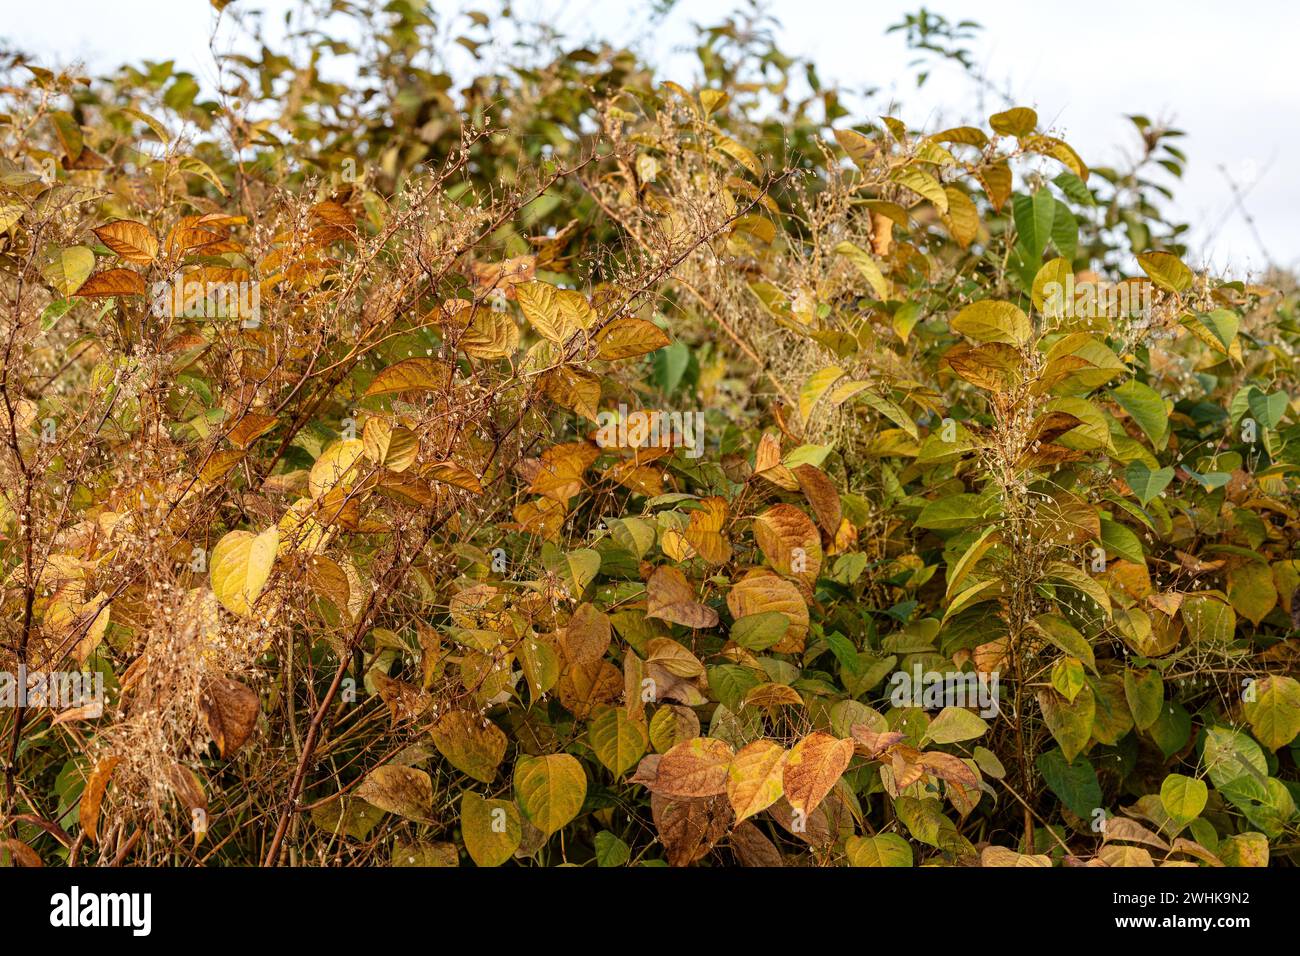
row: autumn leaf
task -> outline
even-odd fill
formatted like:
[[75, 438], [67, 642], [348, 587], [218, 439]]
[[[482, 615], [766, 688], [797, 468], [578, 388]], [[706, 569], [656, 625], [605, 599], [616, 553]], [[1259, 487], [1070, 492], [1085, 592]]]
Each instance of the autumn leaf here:
[[789, 752], [783, 772], [784, 795], [793, 809], [808, 814], [817, 808], [847, 768], [853, 754], [854, 748], [852, 739], [838, 739], [822, 732], [814, 732], [800, 740]]
[[136, 265], [148, 265], [156, 258], [158, 250], [158, 242], [151, 230], [142, 223], [134, 220], [116, 220], [93, 230], [96, 236], [110, 249], [123, 260]]
[[246, 531], [233, 531], [224, 536], [213, 549], [210, 564], [210, 580], [213, 591], [223, 606], [235, 616], [246, 617], [251, 615], [252, 608], [266, 585], [277, 554], [279, 539], [278, 527], [273, 526], [256, 535]]

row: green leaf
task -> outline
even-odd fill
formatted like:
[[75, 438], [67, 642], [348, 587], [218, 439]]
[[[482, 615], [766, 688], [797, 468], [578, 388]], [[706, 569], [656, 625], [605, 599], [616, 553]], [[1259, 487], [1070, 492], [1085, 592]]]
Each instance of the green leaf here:
[[1090, 820], [1094, 811], [1102, 806], [1102, 794], [1095, 770], [1089, 761], [1081, 757], [1069, 762], [1061, 751], [1055, 748], [1039, 756], [1035, 764], [1040, 774], [1051, 790], [1074, 813], [1085, 820]]
[[1199, 313], [1185, 318], [1180, 322], [1192, 331], [1205, 343], [1226, 356], [1239, 329], [1240, 320], [1235, 313], [1227, 309], [1217, 309], [1207, 313]]
[[1093, 198], [1085, 183], [1074, 173], [1067, 171], [1063, 171], [1052, 180], [1072, 202], [1084, 206], [1091, 206], [1095, 205]]
[[1071, 261], [1077, 256], [1078, 234], [1078, 223], [1069, 208], [1058, 200], [1055, 204], [1055, 208], [1051, 228], [1051, 236], [1052, 244], [1062, 256]]
[[876, 298], [883, 301], [891, 298], [892, 288], [876, 261], [865, 251], [851, 242], [844, 241], [836, 245], [834, 251], [849, 260], [866, 280]]
[[1095, 714], [1095, 697], [1091, 688], [1085, 685], [1071, 702], [1053, 691], [1044, 689], [1038, 692], [1037, 697], [1046, 724], [1067, 758], [1072, 759], [1080, 753], [1091, 737]]
[[1259, 745], [1245, 733], [1224, 727], [1215, 727], [1206, 730], [1204, 749], [1202, 756], [1203, 764], [1216, 788], [1223, 789], [1238, 780], [1261, 781], [1267, 777], [1267, 761]]
[[645, 725], [631, 718], [623, 707], [608, 707], [589, 722], [588, 739], [593, 751], [601, 762], [616, 777], [621, 777], [627, 770], [636, 765], [646, 750], [649, 740]]
[[1223, 645], [1231, 641], [1235, 631], [1236, 615], [1233, 609], [1218, 598], [1205, 594], [1193, 593], [1184, 598], [1179, 614], [1187, 628], [1192, 644]]
[[925, 732], [924, 739], [942, 745], [981, 737], [988, 729], [988, 725], [981, 717], [969, 710], [959, 707], [949, 706], [944, 708], [931, 722]]
[[1270, 750], [1275, 750], [1291, 742], [1300, 732], [1300, 682], [1291, 677], [1274, 675], [1255, 682], [1250, 689], [1242, 709], [1256, 739]]
[[846, 841], [845, 848], [851, 867], [913, 867], [913, 856], [911, 845], [898, 834], [884, 833], [874, 836], [853, 836]]
[[1223, 486], [1231, 480], [1231, 474], [1226, 472], [1209, 472], [1202, 474], [1184, 466], [1185, 472], [1208, 492]]
[[1144, 564], [1146, 559], [1140, 540], [1135, 533], [1125, 526], [1103, 516], [1100, 520], [1102, 546], [1106, 551], [1136, 564]]
[[1067, 701], [1073, 702], [1085, 685], [1085, 674], [1082, 663], [1076, 658], [1067, 656], [1060, 659], [1054, 664], [1051, 674], [1051, 684]]
[[94, 267], [95, 259], [93, 251], [85, 246], [76, 246], [56, 250], [41, 270], [41, 274], [59, 294], [66, 298], [76, 292], [90, 275]]
[[1185, 826], [1200, 815], [1206, 805], [1208, 797], [1208, 787], [1202, 780], [1171, 772], [1165, 779], [1160, 789], [1160, 802], [1173, 823], [1180, 828]]
[[1164, 703], [1164, 687], [1159, 672], [1153, 669], [1138, 670], [1126, 669], [1124, 673], [1124, 689], [1127, 702], [1135, 724], [1139, 730], [1145, 730], [1153, 725], [1159, 717]]
[[1165, 703], [1158, 718], [1149, 728], [1149, 733], [1166, 759], [1181, 751], [1187, 744], [1191, 731], [1191, 716], [1179, 702], [1170, 700]]
[[1134, 727], [1134, 718], [1129, 708], [1125, 692], [1123, 676], [1116, 674], [1107, 674], [1089, 681], [1095, 700], [1095, 706], [1092, 735], [1099, 742], [1109, 745], [1116, 745]]
[[985, 299], [965, 307], [952, 319], [950, 326], [952, 330], [979, 342], [998, 342], [1019, 346], [1027, 342], [1032, 334], [1032, 328], [1028, 318], [1022, 310], [1012, 303], [989, 299]]
[[1276, 428], [1282, 417], [1286, 413], [1289, 406], [1289, 397], [1286, 392], [1280, 391], [1269, 394], [1256, 390], [1249, 395], [1249, 407], [1252, 415], [1259, 424], [1270, 429]]
[[1044, 187], [1030, 197], [1020, 193], [1013, 196], [1013, 218], [1017, 233], [1017, 244], [1035, 271], [1051, 236], [1056, 209], [1056, 201], [1049, 190]]
[[1125, 478], [1130, 487], [1144, 506], [1160, 495], [1173, 479], [1175, 474], [1174, 469], [1168, 466], [1153, 470], [1141, 460], [1131, 461], [1125, 471]]
[[927, 503], [914, 522], [916, 527], [931, 530], [955, 530], [963, 528], [982, 520], [987, 516], [988, 503], [984, 496], [966, 493], [943, 497]]
[[1135, 379], [1130, 379], [1111, 391], [1111, 395], [1120, 406], [1129, 414], [1151, 441], [1156, 450], [1163, 449], [1168, 435], [1169, 419], [1165, 401], [1161, 395], [1149, 386], [1139, 382]]
[[587, 790], [587, 780], [581, 764], [569, 754], [551, 754], [541, 757], [520, 757], [515, 768], [513, 780], [518, 803], [528, 820], [547, 837], [560, 829], [575, 818], [581, 809]]
[[1067, 654], [1082, 661], [1090, 669], [1096, 672], [1096, 667], [1094, 653], [1086, 638], [1064, 618], [1055, 614], [1040, 614], [1032, 620], [1036, 631]]
[[484, 798], [475, 792], [465, 791], [461, 799], [461, 832], [467, 851], [479, 867], [496, 867], [508, 861], [519, 847], [522, 839], [522, 825], [518, 808], [512, 801]]
[[630, 858], [631, 850], [625, 842], [610, 831], [601, 831], [595, 835], [595, 852], [598, 867], [620, 867], [625, 866]]
[[741, 646], [754, 651], [763, 651], [779, 642], [789, 628], [789, 617], [778, 611], [770, 611], [745, 616], [735, 621], [730, 633], [731, 639]]

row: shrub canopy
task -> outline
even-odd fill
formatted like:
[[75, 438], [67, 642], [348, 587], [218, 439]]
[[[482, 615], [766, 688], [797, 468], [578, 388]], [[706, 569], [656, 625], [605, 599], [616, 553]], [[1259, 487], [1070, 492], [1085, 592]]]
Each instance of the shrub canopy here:
[[[1182, 170], [1177, 131], [1133, 116], [1143, 150], [1131, 169], [1089, 168], [1090, 144], [1068, 143], [1022, 105], [953, 129], [915, 130], [895, 118], [852, 115], [812, 67], [781, 54], [766, 23], [738, 17], [700, 33], [698, 89], [665, 80], [628, 50], [543, 39], [524, 57], [454, 80], [430, 51], [449, 38], [476, 52], [503, 25], [482, 15], [439, 23], [423, 2], [392, 2], [380, 16], [342, 4], [351, 45], [309, 18], [284, 47], [221, 57], [218, 88], [155, 61], [92, 79], [11, 58], [0, 109], [0, 525], [6, 675], [102, 674], [102, 700], [6, 683], [3, 855], [18, 861], [352, 864], [1264, 865], [1296, 854], [1299, 602], [1295, 282], [1282, 274], [1255, 282], [1194, 272], [1151, 169]], [[324, 65], [348, 54], [356, 81], [329, 81]], [[964, 31], [928, 17], [930, 46]]]

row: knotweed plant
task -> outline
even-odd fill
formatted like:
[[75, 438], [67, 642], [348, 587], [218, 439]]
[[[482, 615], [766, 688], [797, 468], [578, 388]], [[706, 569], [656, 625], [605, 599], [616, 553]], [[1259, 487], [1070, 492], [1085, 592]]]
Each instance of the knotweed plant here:
[[[1215, 276], [1193, 267], [1148, 178], [1151, 164], [1181, 172], [1178, 131], [1134, 117], [1144, 148], [1129, 170], [1094, 168], [1030, 107], [923, 130], [853, 112], [762, 28], [739, 17], [702, 36], [699, 76], [691, 84], [657, 76], [629, 50], [568, 47], [551, 36], [523, 60], [485, 58], [453, 78], [434, 42], [447, 28], [475, 53], [496, 37], [532, 33], [508, 15], [442, 21], [420, 3], [350, 14], [360, 42], [348, 47], [304, 6], [282, 49], [251, 26], [221, 15], [215, 36], [250, 28], [258, 54], [215, 54], [219, 80], [211, 90], [167, 62], [127, 67], [106, 78], [52, 70], [12, 53], [0, 85], [0, 671], [86, 672], [103, 678], [104, 701], [17, 698], [0, 712], [0, 857], [14, 863], [232, 865], [1262, 865], [1296, 859], [1300, 623], [1294, 277]], [[360, 63], [353, 83], [332, 82], [317, 67], [324, 50], [351, 51]]]

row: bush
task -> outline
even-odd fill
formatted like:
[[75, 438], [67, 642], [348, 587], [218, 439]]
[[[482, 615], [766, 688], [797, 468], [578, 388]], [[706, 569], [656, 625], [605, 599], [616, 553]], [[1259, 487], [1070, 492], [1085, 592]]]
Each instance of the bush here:
[[[92, 79], [11, 60], [0, 119], [1, 557], [4, 573], [4, 852], [17, 863], [849, 865], [1259, 865], [1296, 858], [1299, 602], [1295, 280], [1280, 273], [1257, 285], [1194, 272], [1147, 170], [1183, 166], [1175, 131], [1134, 116], [1144, 152], [1131, 170], [1092, 169], [1028, 107], [1006, 108], [979, 124], [928, 132], [852, 116], [810, 66], [781, 55], [763, 21], [730, 20], [701, 35], [702, 89], [663, 82], [628, 50], [545, 43], [525, 62], [483, 67], [462, 89], [424, 55], [437, 25], [416, 3], [357, 17], [357, 82], [324, 80], [319, 51], [350, 52], [308, 21], [307, 49], [224, 56], [216, 100], [166, 62]], [[17, 677], [84, 671], [102, 682], [71, 700], [56, 679], [25, 695]], [[475, 15], [461, 42], [472, 50], [510, 24]]]

